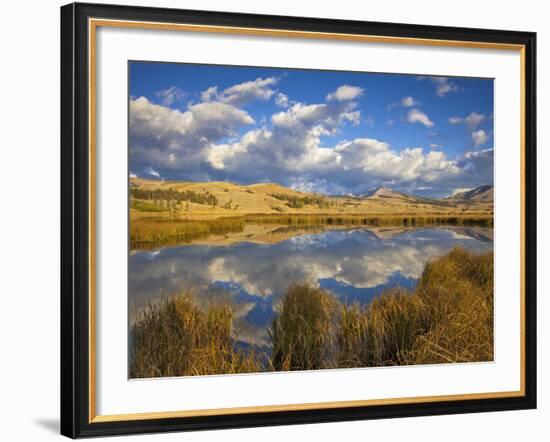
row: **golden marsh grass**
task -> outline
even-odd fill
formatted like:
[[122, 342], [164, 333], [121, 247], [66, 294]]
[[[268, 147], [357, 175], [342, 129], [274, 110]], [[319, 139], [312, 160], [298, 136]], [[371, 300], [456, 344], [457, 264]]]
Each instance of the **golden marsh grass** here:
[[226, 217], [199, 220], [159, 218], [151, 217], [131, 219], [130, 226], [130, 248], [135, 249], [144, 249], [167, 245], [173, 245], [189, 243], [193, 240], [206, 238], [215, 235], [223, 235], [243, 232], [245, 225], [274, 225], [309, 228], [318, 227], [328, 229], [332, 227], [368, 227], [391, 226], [419, 227], [440, 225], [463, 226], [483, 226], [492, 227], [493, 223], [492, 215], [482, 214], [450, 215], [412, 216], [408, 215], [374, 216], [344, 215], [324, 215], [250, 215], [239, 217]]
[[261, 359], [255, 355], [254, 351], [246, 352], [234, 349], [233, 344], [232, 325], [235, 313], [228, 303], [201, 309], [195, 300], [195, 293], [191, 290], [181, 294], [164, 299], [157, 303], [150, 303], [139, 315], [137, 321], [131, 329], [131, 350], [130, 373], [131, 378], [200, 375], [255, 372], [262, 370]]

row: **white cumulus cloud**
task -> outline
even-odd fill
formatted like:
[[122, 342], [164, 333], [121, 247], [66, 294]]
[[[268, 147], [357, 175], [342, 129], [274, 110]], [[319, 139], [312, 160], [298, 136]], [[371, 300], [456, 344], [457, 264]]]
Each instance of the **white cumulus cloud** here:
[[132, 161], [132, 166], [135, 171], [143, 170], [147, 166], [158, 168], [164, 168], [186, 172], [200, 169], [200, 163], [206, 159], [206, 149], [212, 143], [225, 137], [234, 135], [239, 127], [253, 124], [254, 120], [248, 113], [231, 105], [220, 102], [207, 102], [190, 105], [185, 112], [152, 103], [145, 96], [130, 100], [130, 153]]
[[453, 125], [455, 125], [459, 124], [463, 122], [463, 119], [455, 116], [456, 117], [450, 117], [448, 120], [449, 123]]
[[401, 105], [404, 107], [411, 107], [420, 105], [420, 103], [415, 100], [412, 96], [405, 96], [401, 101]]
[[363, 88], [354, 86], [347, 85], [343, 85], [339, 87], [334, 91], [330, 93], [326, 96], [326, 100], [329, 101], [335, 100], [336, 101], [344, 101], [351, 100], [355, 99], [359, 97], [363, 94], [364, 90]]
[[156, 92], [155, 95], [160, 98], [162, 105], [166, 106], [170, 106], [176, 102], [180, 100], [185, 96], [185, 92], [175, 85], [170, 87]]
[[281, 107], [285, 107], [285, 108], [289, 106], [289, 101], [288, 96], [283, 93], [279, 92], [276, 97], [275, 99], [275, 103], [279, 106]]
[[433, 127], [434, 125], [433, 121], [431, 121], [429, 117], [423, 112], [416, 108], [412, 108], [408, 113], [406, 117], [406, 121], [410, 123], [420, 123], [429, 128]]
[[449, 118], [448, 122], [453, 125], [462, 124], [466, 124], [470, 129], [474, 129], [486, 120], [486, 115], [478, 113], [474, 111], [467, 116], [463, 118], [455, 116]]
[[484, 144], [488, 141], [488, 136], [485, 131], [481, 130], [476, 131], [472, 132], [472, 139], [476, 147]]
[[[493, 149], [470, 152], [457, 158], [451, 158], [435, 144], [425, 147], [411, 146], [397, 150], [383, 140], [364, 137], [331, 141], [331, 137], [341, 135], [346, 125], [359, 125], [364, 119], [354, 98], [362, 96], [362, 89], [344, 85], [326, 96], [327, 101], [319, 103], [300, 103], [275, 90], [276, 79], [257, 79], [220, 90], [214, 86], [203, 91], [201, 102], [189, 104], [184, 111], [153, 103], [144, 97], [132, 98], [130, 102], [130, 168], [135, 175], [169, 179], [206, 180], [232, 180], [242, 183], [273, 181], [298, 189], [331, 193], [346, 193], [361, 194], [374, 187], [391, 183], [397, 187], [410, 190], [436, 188], [442, 192], [479, 182], [489, 182], [492, 176]], [[281, 108], [258, 125], [249, 113], [240, 107], [249, 103], [253, 96], [257, 100], [275, 99]], [[423, 111], [413, 107], [409, 109], [404, 120], [431, 128], [436, 125]], [[488, 135], [477, 130], [475, 146], [487, 143]]]
[[269, 100], [275, 93], [273, 86], [277, 85], [278, 79], [273, 76], [268, 78], [258, 78], [252, 81], [249, 81], [234, 85], [220, 92], [215, 86], [209, 88], [202, 92], [201, 97], [202, 101], [217, 101], [239, 107], [256, 100]]
[[436, 95], [440, 97], [444, 97], [447, 93], [451, 92], [455, 92], [459, 90], [459, 88], [457, 84], [450, 80], [446, 77], [431, 77], [431, 82], [435, 83], [436, 89]]

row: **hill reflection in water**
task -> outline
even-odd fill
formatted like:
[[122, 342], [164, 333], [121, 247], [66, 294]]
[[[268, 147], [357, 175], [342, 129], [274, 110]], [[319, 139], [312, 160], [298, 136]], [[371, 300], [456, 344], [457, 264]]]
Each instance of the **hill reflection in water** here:
[[236, 309], [238, 320], [234, 327], [241, 344], [266, 345], [267, 331], [281, 296], [291, 283], [297, 281], [309, 281], [328, 289], [345, 302], [367, 303], [386, 289], [397, 286], [414, 288], [426, 262], [431, 259], [445, 254], [458, 245], [479, 253], [493, 249], [493, 229], [485, 227], [445, 227], [414, 228], [392, 227], [368, 229], [342, 229], [305, 232], [285, 230], [284, 235], [276, 242], [227, 241], [221, 244], [204, 240], [199, 244], [167, 247], [151, 251], [133, 251], [129, 258], [129, 306], [131, 319], [145, 303], [190, 287], [199, 287], [200, 301], [205, 303], [216, 302], [216, 298], [230, 299]]

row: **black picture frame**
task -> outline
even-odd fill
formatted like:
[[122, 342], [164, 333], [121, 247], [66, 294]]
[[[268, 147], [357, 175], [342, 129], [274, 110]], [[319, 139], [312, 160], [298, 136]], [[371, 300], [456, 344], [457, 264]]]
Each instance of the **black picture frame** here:
[[[61, 7], [61, 434], [72, 438], [137, 433], [232, 428], [416, 416], [420, 416], [536, 408], [536, 94], [536, 33], [524, 32], [338, 20], [157, 8], [72, 3]], [[94, 422], [90, 420], [89, 367], [90, 320], [89, 299], [89, 267], [90, 245], [88, 239], [90, 189], [88, 175], [90, 161], [88, 149], [89, 130], [88, 21], [91, 17], [98, 18], [168, 23], [178, 23], [263, 29], [276, 29], [325, 33], [334, 33], [521, 45], [524, 49], [524, 123], [524, 234], [524, 304], [525, 322], [524, 345], [524, 396], [349, 407], [327, 408], [315, 410], [279, 411], [205, 416]]]

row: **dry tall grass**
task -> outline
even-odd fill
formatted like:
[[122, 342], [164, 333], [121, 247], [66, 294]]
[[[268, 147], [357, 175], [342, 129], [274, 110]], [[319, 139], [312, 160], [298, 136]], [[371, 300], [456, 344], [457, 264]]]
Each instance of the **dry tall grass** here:
[[493, 328], [494, 318], [493, 313], [494, 269], [493, 252], [477, 256], [461, 248], [455, 248], [446, 256], [427, 264], [416, 292], [424, 307], [424, 318], [428, 332], [419, 339], [412, 363], [464, 362], [493, 360]]
[[297, 370], [339, 367], [357, 367], [487, 361], [493, 360], [493, 253], [477, 255], [462, 248], [455, 248], [447, 255], [429, 262], [425, 268], [418, 286], [412, 293], [396, 287], [387, 291], [366, 306], [340, 304], [326, 291], [307, 284], [292, 285], [283, 299], [282, 307], [272, 326], [273, 365], [276, 370]]
[[350, 214], [321, 214], [292, 214], [246, 215], [244, 218], [246, 222], [253, 223], [257, 223], [299, 225], [350, 225], [383, 226], [389, 225], [402, 226], [458, 225], [472, 225], [493, 226], [493, 215], [490, 213], [452, 213], [430, 214], [374, 214], [370, 215]]
[[235, 349], [232, 328], [234, 311], [228, 304], [214, 305], [201, 309], [195, 301], [192, 290], [182, 294], [164, 299], [157, 303], [151, 303], [140, 313], [139, 317], [131, 329], [131, 343], [130, 374], [131, 378], [241, 373], [262, 371], [261, 358], [254, 353]]
[[415, 226], [456, 225], [460, 226], [477, 225], [492, 227], [493, 223], [493, 215], [483, 214], [417, 216], [413, 215], [375, 215], [371, 216], [355, 215], [325, 215], [321, 214], [301, 215], [282, 215], [249, 215], [242, 217], [223, 217], [212, 219], [195, 220], [157, 217], [135, 218], [130, 218], [130, 245], [132, 249], [144, 249], [168, 245], [182, 244], [214, 235], [222, 235], [242, 232], [246, 224], [312, 227], [343, 226]]
[[420, 303], [415, 296], [398, 288], [390, 290], [371, 302], [368, 307], [361, 307], [357, 305], [348, 306], [342, 305], [340, 327], [338, 333], [339, 352], [337, 356], [337, 365], [341, 367], [354, 367], [396, 365], [408, 364], [417, 338], [425, 332], [423, 324], [420, 319]]
[[309, 284], [292, 284], [287, 291], [282, 303], [278, 316], [274, 319], [270, 333], [272, 344], [272, 364], [274, 369], [283, 371], [296, 370], [307, 370], [325, 368], [330, 368], [335, 350], [335, 342], [334, 338], [337, 325], [337, 302], [331, 294], [324, 290], [316, 288]]
[[337, 365], [348, 367], [487, 361], [493, 360], [493, 253], [476, 255], [461, 248], [455, 248], [448, 255], [427, 263], [415, 292], [408, 293], [400, 289], [394, 289], [383, 294], [366, 307], [352, 306], [342, 306], [342, 318], [338, 338], [340, 349]]
[[165, 245], [185, 243], [195, 239], [207, 237], [211, 235], [242, 232], [245, 223], [243, 218], [225, 218], [217, 220], [197, 220], [195, 221], [146, 218], [138, 220], [131, 220], [130, 225], [130, 247], [134, 249], [138, 248], [143, 249]]

